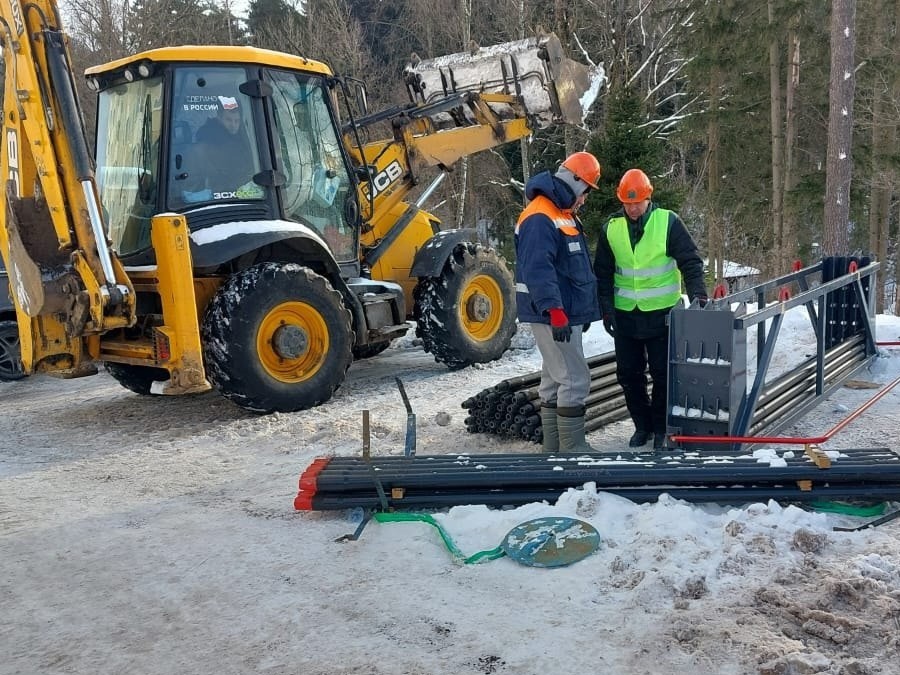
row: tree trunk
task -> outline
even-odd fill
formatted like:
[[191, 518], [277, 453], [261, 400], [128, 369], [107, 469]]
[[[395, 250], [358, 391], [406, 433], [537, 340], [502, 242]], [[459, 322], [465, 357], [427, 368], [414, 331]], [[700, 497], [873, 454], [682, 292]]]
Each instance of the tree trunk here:
[[849, 253], [849, 229], [850, 191], [852, 175], [852, 146], [853, 102], [855, 86], [854, 62], [855, 46], [855, 0], [832, 0], [831, 29], [830, 33], [831, 59], [829, 94], [829, 114], [826, 165], [826, 177], [823, 250], [824, 255], [844, 255]]
[[723, 281], [724, 259], [724, 239], [722, 231], [721, 211], [719, 207], [720, 175], [719, 151], [720, 147], [718, 111], [720, 90], [719, 80], [720, 74], [714, 67], [710, 77], [709, 119], [707, 127], [708, 167], [708, 187], [709, 205], [707, 238], [708, 242], [707, 252], [708, 258], [709, 272], [713, 277], [713, 286]]
[[[895, 299], [894, 316], [900, 316], [900, 266], [900, 227], [897, 229], [897, 240], [894, 247], [894, 295]], [[891, 98], [895, 106], [900, 99], [900, 52], [896, 48], [892, 52], [892, 65]], [[895, 114], [891, 139], [890, 153], [895, 157], [900, 147], [900, 133], [897, 128], [900, 123]], [[894, 27], [900, 27], [900, 3], [894, 3], [895, 12]], [[895, 185], [897, 178], [897, 168], [892, 168], [890, 186]], [[898, 207], [898, 221], [900, 221], [900, 207]], [[887, 228], [890, 219], [888, 216], [885, 224]], [[884, 239], [886, 241], [888, 237], [886, 233]], [[886, 257], [881, 259], [886, 261]]]
[[[459, 163], [458, 185], [459, 187], [457, 203], [456, 220], [456, 228], [462, 228], [465, 224], [465, 216], [468, 186], [468, 180], [469, 158], [464, 156]], [[462, 40], [461, 51], [465, 51], [469, 49], [469, 45], [471, 41], [471, 24], [472, 0], [460, 0], [460, 20], [462, 23]]]
[[[522, 186], [523, 184], [522, 197], [523, 205], [527, 205], [524, 188], [530, 178], [531, 174], [529, 145], [530, 137], [524, 137], [520, 139], [520, 150], [522, 165]], [[517, 6], [518, 16], [518, 37], [520, 40], [525, 38], [525, 23], [526, 21], [524, 0], [518, 0]]]
[[[876, 46], [878, 59], [893, 67], [884, 71], [884, 77], [876, 76], [873, 83], [872, 100], [872, 144], [873, 152], [869, 209], [869, 251], [882, 265], [883, 272], [887, 271], [888, 242], [891, 207], [897, 175], [893, 160], [897, 152], [897, 116], [892, 109], [900, 94], [900, 54], [892, 47], [891, 26], [889, 20], [872, 27], [872, 36]], [[876, 300], [876, 312], [883, 312], [885, 303], [885, 273], [877, 275]], [[887, 17], [889, 3], [885, 0], [880, 0], [876, 8], [876, 15]], [[892, 3], [895, 8], [896, 20], [900, 20], [900, 4]]]
[[[873, 93], [872, 122], [872, 145], [874, 153], [872, 171], [872, 182], [869, 205], [869, 251], [878, 261], [886, 262], [887, 251], [888, 227], [889, 222], [893, 172], [886, 159], [896, 143], [896, 125], [890, 118], [886, 99], [887, 93], [882, 86], [883, 82], [877, 81]], [[884, 275], [880, 273], [877, 277], [876, 302], [876, 311], [882, 312], [884, 307]]]
[[771, 209], [774, 259], [776, 270], [780, 273], [786, 272], [786, 254], [784, 250], [783, 215], [784, 167], [784, 152], [782, 128], [780, 51], [774, 17], [774, 0], [768, 0], [768, 21], [771, 34], [769, 40], [770, 100], [771, 175], [772, 181]]
[[785, 258], [790, 265], [797, 257], [797, 238], [796, 212], [791, 203], [790, 195], [796, 187], [795, 151], [797, 144], [797, 103], [796, 96], [799, 88], [800, 68], [800, 38], [795, 26], [788, 32], [788, 52], [789, 58], [785, 96], [785, 132], [784, 155], [784, 198], [783, 202], [784, 212], [782, 232], [782, 247]]

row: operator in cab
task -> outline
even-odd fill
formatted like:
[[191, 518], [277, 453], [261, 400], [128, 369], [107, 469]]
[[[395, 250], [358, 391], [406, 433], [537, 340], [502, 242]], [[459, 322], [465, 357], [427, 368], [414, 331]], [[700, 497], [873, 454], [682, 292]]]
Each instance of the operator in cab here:
[[263, 193], [263, 189], [252, 182], [253, 174], [252, 150], [244, 120], [243, 111], [237, 96], [218, 96], [217, 114], [209, 119], [196, 131], [194, 155], [202, 166], [198, 173], [203, 179], [203, 185], [193, 185], [193, 198], [186, 196], [186, 201], [197, 201], [209, 199], [248, 198], [260, 198]]

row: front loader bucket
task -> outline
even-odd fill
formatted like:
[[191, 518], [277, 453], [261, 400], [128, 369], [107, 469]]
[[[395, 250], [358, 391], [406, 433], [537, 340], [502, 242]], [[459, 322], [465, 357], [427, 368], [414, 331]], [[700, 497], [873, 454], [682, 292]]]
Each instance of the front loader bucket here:
[[[453, 94], [465, 92], [499, 93], [517, 96], [525, 108], [534, 128], [543, 128], [554, 124], [565, 123], [581, 126], [605, 79], [602, 66], [589, 67], [567, 58], [556, 35], [552, 33], [483, 48], [473, 43], [469, 51], [423, 60], [414, 56], [404, 72], [407, 86], [414, 101], [428, 104]], [[492, 106], [502, 120], [516, 116], [510, 107]]]

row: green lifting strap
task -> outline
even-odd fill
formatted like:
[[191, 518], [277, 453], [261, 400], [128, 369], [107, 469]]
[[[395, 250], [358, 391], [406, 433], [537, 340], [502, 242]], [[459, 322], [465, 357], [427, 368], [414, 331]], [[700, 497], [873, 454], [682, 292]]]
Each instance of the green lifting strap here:
[[505, 555], [519, 564], [536, 567], [555, 567], [569, 565], [590, 555], [599, 547], [600, 539], [595, 528], [587, 522], [562, 516], [533, 519], [514, 527], [506, 536], [500, 546], [467, 556], [462, 553], [442, 526], [431, 515], [403, 512], [377, 512], [372, 517], [379, 522], [425, 522], [435, 527], [454, 559], [465, 564], [472, 564], [496, 559]]
[[377, 521], [382, 523], [389, 522], [423, 522], [434, 526], [438, 531], [445, 545], [455, 560], [459, 561], [465, 564], [473, 564], [497, 559], [505, 555], [505, 551], [499, 546], [493, 549], [478, 552], [468, 556], [462, 553], [442, 526], [431, 515], [402, 512], [376, 512], [372, 517]]
[[864, 504], [855, 504], [837, 501], [813, 501], [808, 504], [809, 508], [816, 511], [826, 512], [861, 517], [869, 517], [878, 516], [884, 513], [886, 509], [886, 503]]

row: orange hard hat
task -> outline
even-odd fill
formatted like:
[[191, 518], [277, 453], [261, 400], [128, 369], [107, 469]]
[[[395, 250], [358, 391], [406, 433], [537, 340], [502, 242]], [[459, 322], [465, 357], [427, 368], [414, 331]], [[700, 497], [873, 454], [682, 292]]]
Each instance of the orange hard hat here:
[[594, 189], [598, 189], [598, 182], [601, 176], [601, 169], [598, 159], [592, 154], [585, 151], [580, 151], [572, 154], [564, 160], [561, 166], [569, 170], [574, 176]]
[[620, 202], [625, 203], [638, 203], [650, 198], [653, 191], [653, 187], [647, 175], [641, 169], [629, 169], [621, 178], [617, 191], [617, 196]]

